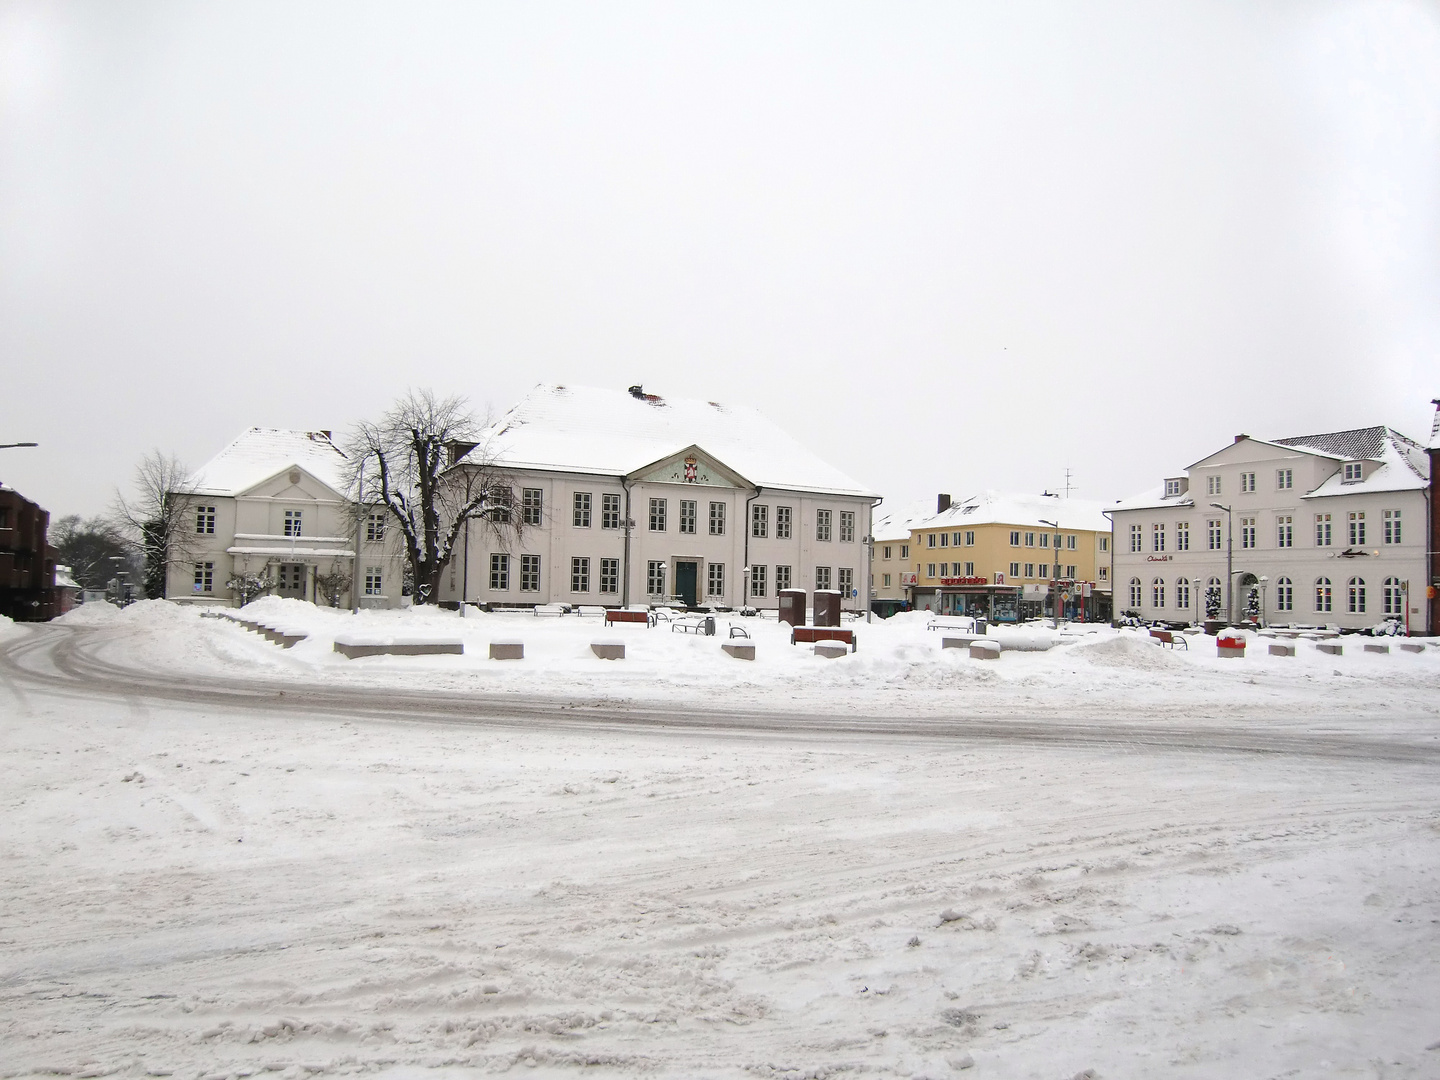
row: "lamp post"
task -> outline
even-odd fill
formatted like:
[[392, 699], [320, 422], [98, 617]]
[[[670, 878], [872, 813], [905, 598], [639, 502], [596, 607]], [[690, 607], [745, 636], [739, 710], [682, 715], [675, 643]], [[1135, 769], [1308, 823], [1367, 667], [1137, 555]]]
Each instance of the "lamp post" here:
[[1226, 609], [1227, 623], [1233, 623], [1233, 539], [1231, 527], [1232, 521], [1232, 507], [1216, 503], [1210, 503], [1212, 507], [1220, 509], [1226, 513], [1227, 530], [1226, 547], [1227, 567], [1226, 590]]
[[[1061, 600], [1060, 595], [1059, 564], [1053, 563], [1052, 609], [1054, 628], [1059, 630]], [[1044, 519], [1038, 519], [1041, 524], [1050, 526], [1056, 530], [1055, 538], [1058, 544], [1060, 527], [1057, 522]], [[1054, 557], [1058, 559], [1059, 555], [1058, 547]]]
[[748, 593], [750, 581], [751, 567], [748, 565], [744, 565], [741, 570], [742, 576], [742, 608], [748, 607]]
[[39, 444], [35, 442], [16, 442], [14, 443], [0, 444], [0, 449], [15, 448], [37, 448]]
[[1268, 576], [1263, 575], [1258, 578], [1260, 586], [1261, 592], [1260, 624], [1262, 628], [1266, 625], [1266, 616], [1267, 602], [1266, 597], [1267, 585], [1269, 580]]

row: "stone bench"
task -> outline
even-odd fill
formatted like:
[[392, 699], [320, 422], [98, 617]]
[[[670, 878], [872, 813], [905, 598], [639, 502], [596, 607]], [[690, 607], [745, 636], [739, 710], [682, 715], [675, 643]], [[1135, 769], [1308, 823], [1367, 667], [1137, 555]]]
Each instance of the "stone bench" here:
[[1412, 653], [1421, 653], [1425, 651], [1425, 646], [1423, 643], [1411, 642], [1401, 642], [1398, 647], [1402, 651]]
[[998, 642], [983, 640], [974, 640], [969, 647], [969, 654], [971, 658], [985, 660], [999, 660], [1002, 648]]
[[334, 651], [350, 658], [382, 655], [405, 656], [432, 655], [463, 655], [463, 642], [457, 638], [415, 638], [397, 637], [389, 638], [353, 635], [336, 637], [333, 647]]
[[516, 641], [492, 641], [489, 646], [489, 658], [493, 660], [519, 660], [524, 658], [524, 647], [522, 642]]
[[942, 637], [942, 649], [968, 649], [973, 642], [984, 639], [982, 635], [964, 634], [963, 635]]
[[1343, 647], [1339, 642], [1320, 641], [1315, 644], [1318, 651], [1325, 654], [1338, 656], [1343, 654]]
[[1372, 643], [1367, 642], [1363, 646], [1363, 651], [1367, 653], [1389, 654], [1390, 648], [1388, 644]]
[[626, 654], [624, 643], [611, 641], [593, 642], [589, 646], [593, 654], [598, 658], [604, 660], [623, 660]]
[[836, 640], [823, 640], [814, 642], [814, 655], [828, 658], [838, 658], [847, 655], [851, 650], [844, 642]]
[[1281, 656], [1292, 657], [1296, 656], [1296, 646], [1292, 643], [1270, 643], [1268, 649], [1269, 655], [1274, 656]]
[[753, 661], [755, 657], [755, 644], [743, 644], [722, 643], [722, 651], [736, 659]]

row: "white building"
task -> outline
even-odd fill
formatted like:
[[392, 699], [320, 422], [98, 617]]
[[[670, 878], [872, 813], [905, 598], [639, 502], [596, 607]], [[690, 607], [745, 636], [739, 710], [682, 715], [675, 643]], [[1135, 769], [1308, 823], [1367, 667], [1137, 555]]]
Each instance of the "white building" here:
[[[381, 513], [369, 514], [359, 525], [346, 491], [345, 456], [331, 441], [331, 433], [252, 428], [239, 436], [186, 481], [182, 536], [177, 537], [167, 575], [166, 598], [189, 601], [235, 601], [225, 583], [238, 573], [263, 573], [275, 581], [277, 595], [324, 602], [323, 591], [317, 594], [317, 578], [335, 574], [357, 578], [362, 602], [367, 606], [399, 606], [404, 561]], [[351, 591], [344, 590], [341, 605], [351, 605]], [[360, 559], [356, 559], [357, 532], [360, 536]]]
[[1422, 446], [1392, 430], [1383, 426], [1266, 441], [1243, 435], [1147, 494], [1118, 502], [1110, 511], [1114, 525], [1116, 611], [1136, 610], [1145, 618], [1197, 623], [1205, 618], [1204, 594], [1211, 585], [1219, 588], [1235, 619], [1243, 618], [1250, 589], [1257, 590], [1265, 622], [1369, 627], [1387, 618], [1406, 619], [1412, 632], [1425, 632], [1426, 545], [1429, 462]]
[[846, 608], [865, 611], [871, 514], [880, 497], [823, 461], [753, 409], [706, 401], [660, 398], [634, 386], [628, 391], [541, 385], [484, 433], [478, 443], [512, 484], [519, 535], [505, 545], [486, 527], [466, 531], [442, 581], [441, 600], [497, 605], [565, 603], [619, 606], [679, 599], [690, 605], [776, 607], [779, 589], [839, 589]]

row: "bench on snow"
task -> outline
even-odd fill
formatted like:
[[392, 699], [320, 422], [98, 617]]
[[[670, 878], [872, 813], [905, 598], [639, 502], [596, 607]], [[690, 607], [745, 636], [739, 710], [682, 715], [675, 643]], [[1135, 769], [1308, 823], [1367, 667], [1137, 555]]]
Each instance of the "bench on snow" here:
[[975, 618], [967, 616], [933, 616], [927, 623], [926, 630], [959, 630], [972, 633], [976, 632]]
[[607, 625], [612, 625], [618, 623], [637, 623], [649, 625], [651, 621], [650, 612], [642, 610], [606, 609], [604, 618]]
[[1150, 636], [1163, 646], [1173, 647], [1178, 644], [1188, 651], [1188, 641], [1182, 636], [1178, 637], [1171, 631], [1167, 630], [1151, 629], [1149, 632]]
[[538, 605], [534, 608], [533, 613], [536, 617], [557, 617], [569, 614], [570, 609], [569, 605], [557, 603]]
[[835, 641], [842, 642], [849, 646], [852, 652], [857, 650], [856, 634], [853, 630], [832, 627], [796, 626], [792, 629], [791, 645], [827, 641]]
[[349, 658], [383, 655], [411, 656], [445, 654], [458, 655], [463, 654], [463, 643], [460, 638], [423, 636], [400, 636], [352, 634], [337, 636], [334, 640], [333, 650]]

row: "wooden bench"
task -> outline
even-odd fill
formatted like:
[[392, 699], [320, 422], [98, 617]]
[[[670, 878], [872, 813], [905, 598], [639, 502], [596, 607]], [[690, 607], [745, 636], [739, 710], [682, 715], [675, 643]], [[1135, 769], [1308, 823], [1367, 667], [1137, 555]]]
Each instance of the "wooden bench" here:
[[1173, 647], [1178, 644], [1188, 650], [1188, 641], [1182, 636], [1177, 638], [1173, 632], [1168, 630], [1151, 629], [1149, 632], [1150, 636], [1163, 646]]
[[835, 641], [842, 642], [849, 646], [852, 652], [857, 650], [856, 634], [852, 630], [830, 627], [797, 626], [792, 628], [791, 645], [802, 643], [814, 643], [824, 641]]
[[651, 620], [649, 612], [618, 609], [607, 609], [605, 613], [605, 624], [610, 625], [618, 623], [640, 623], [649, 625]]

